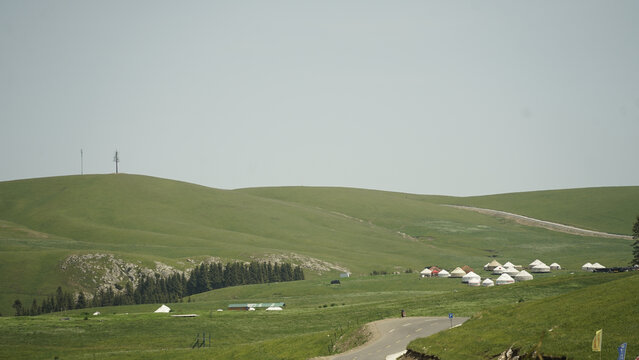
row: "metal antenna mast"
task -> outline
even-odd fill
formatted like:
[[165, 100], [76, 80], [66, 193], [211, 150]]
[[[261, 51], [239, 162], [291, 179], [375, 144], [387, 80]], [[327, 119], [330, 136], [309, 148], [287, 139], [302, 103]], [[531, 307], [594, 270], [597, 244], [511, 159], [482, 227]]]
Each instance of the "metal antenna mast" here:
[[120, 161], [117, 149], [115, 153], [114, 159], [113, 161], [115, 162], [116, 166], [116, 174], [118, 174], [118, 164]]
[[81, 175], [83, 175], [83, 150], [82, 148], [80, 152], [81, 154]]

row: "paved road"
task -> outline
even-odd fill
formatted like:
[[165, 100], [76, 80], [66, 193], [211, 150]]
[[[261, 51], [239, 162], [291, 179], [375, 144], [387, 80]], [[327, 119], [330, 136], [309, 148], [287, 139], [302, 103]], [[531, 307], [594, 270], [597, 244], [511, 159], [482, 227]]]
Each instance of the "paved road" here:
[[[372, 329], [376, 333], [373, 340], [362, 346], [345, 353], [323, 358], [327, 360], [372, 360], [379, 359], [384, 360], [389, 355], [395, 354], [405, 350], [408, 343], [415, 339], [429, 336], [443, 330], [449, 329], [451, 325], [450, 319], [441, 317], [407, 317], [403, 318], [386, 319], [374, 322], [370, 324]], [[469, 318], [453, 318], [453, 326], [458, 325], [466, 321]]]

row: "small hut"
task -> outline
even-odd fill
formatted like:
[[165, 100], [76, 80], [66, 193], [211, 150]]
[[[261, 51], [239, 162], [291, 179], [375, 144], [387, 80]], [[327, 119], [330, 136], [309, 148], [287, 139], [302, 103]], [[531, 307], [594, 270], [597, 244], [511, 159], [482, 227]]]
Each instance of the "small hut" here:
[[524, 270], [522, 270], [522, 271], [515, 275], [514, 277], [515, 281], [524, 281], [533, 280], [533, 276], [531, 274]]
[[442, 270], [438, 272], [437, 276], [439, 277], [446, 278], [450, 277], [450, 273], [444, 269], [442, 269]]
[[511, 284], [515, 282], [515, 280], [509, 275], [505, 273], [504, 273], [498, 277], [496, 281], [496, 284], [499, 285]]
[[501, 264], [495, 260], [492, 260], [491, 262], [485, 265], [484, 270], [491, 271], [493, 271], [493, 269], [499, 266], [501, 266]]
[[468, 281], [468, 285], [471, 286], [476, 287], [480, 286], [481, 282], [481, 278], [479, 277], [473, 277]]
[[426, 268], [420, 272], [420, 276], [423, 278], [424, 277], [431, 277], [432, 275], [432, 271], [430, 269]]
[[471, 271], [462, 277], [462, 283], [468, 283], [471, 279], [475, 278], [480, 279], [482, 278], [477, 274]]
[[459, 267], [457, 267], [450, 273], [450, 277], [453, 278], [460, 278], [467, 274]]
[[561, 270], [561, 266], [557, 263], [555, 262], [551, 264], [550, 267], [551, 270]]
[[506, 269], [502, 266], [500, 265], [493, 268], [492, 273], [492, 274], [497, 275], [504, 273]]
[[491, 278], [487, 278], [480, 284], [484, 287], [490, 287], [495, 285], [493, 280], [489, 279]]

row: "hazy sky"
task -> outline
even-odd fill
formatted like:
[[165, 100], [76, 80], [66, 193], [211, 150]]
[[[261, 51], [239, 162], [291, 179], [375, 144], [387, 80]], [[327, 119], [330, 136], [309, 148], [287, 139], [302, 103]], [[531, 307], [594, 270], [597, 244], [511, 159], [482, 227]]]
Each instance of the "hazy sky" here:
[[468, 195], [593, 186], [639, 185], [639, 1], [423, 1], [237, 1], [0, 1], [0, 181], [80, 173], [80, 149], [84, 150], [84, 173], [114, 173], [113, 155], [117, 148], [121, 154], [120, 171], [180, 180], [225, 189], [271, 185], [345, 186], [429, 194]]

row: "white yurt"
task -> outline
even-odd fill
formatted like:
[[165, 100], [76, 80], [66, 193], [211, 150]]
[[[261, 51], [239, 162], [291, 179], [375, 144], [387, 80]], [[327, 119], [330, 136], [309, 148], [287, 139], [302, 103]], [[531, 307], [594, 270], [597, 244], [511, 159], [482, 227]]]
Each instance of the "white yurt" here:
[[557, 263], [555, 262], [551, 264], [550, 267], [551, 270], [561, 270], [561, 266]]
[[514, 276], [514, 279], [517, 281], [524, 281], [533, 280], [533, 276], [531, 274], [524, 270], [523, 270]]
[[501, 264], [495, 260], [492, 261], [484, 266], [484, 270], [491, 271], [498, 266], [501, 266]]
[[509, 275], [505, 273], [501, 274], [496, 280], [496, 284], [498, 285], [511, 284], [515, 282], [515, 280]]
[[529, 268], [531, 269], [535, 266], [543, 263], [538, 259], [535, 260], [529, 264]]
[[481, 278], [479, 277], [473, 277], [469, 279], [468, 284], [469, 286], [473, 286], [476, 287], [480, 286], [481, 282]]
[[506, 269], [503, 266], [499, 265], [492, 270], [492, 274], [494, 274], [496, 275], [504, 273]]
[[550, 272], [550, 267], [543, 263], [541, 263], [539, 264], [534, 266], [529, 270], [534, 273], [546, 273]]
[[592, 271], [593, 269], [593, 265], [590, 263], [588, 262], [583, 265], [582, 266], [582, 270], [587, 271]]
[[468, 283], [470, 279], [475, 278], [481, 279], [481, 277], [477, 274], [472, 271], [462, 277], [462, 283]]
[[426, 268], [420, 272], [420, 276], [423, 277], [431, 277], [432, 275], [432, 271], [430, 269]]
[[605, 269], [605, 266], [602, 265], [597, 262], [593, 264], [592, 263], [592, 268], [595, 269]]
[[437, 276], [440, 277], [446, 278], [450, 277], [450, 273], [444, 269], [440, 270]]
[[486, 278], [481, 284], [482, 286], [487, 287], [493, 286], [495, 285], [494, 283], [490, 278]]
[[462, 278], [465, 274], [466, 276], [466, 272], [459, 267], [457, 267], [450, 273], [450, 277], [453, 278]]
[[509, 275], [513, 276], [519, 273], [520, 271], [513, 267], [505, 267], [505, 271], [502, 273], [505, 273]]
[[158, 309], [153, 312], [155, 313], [169, 313], [171, 309], [167, 306], [163, 304]]
[[515, 265], [514, 264], [509, 261], [502, 265], [504, 268], [513, 267], [514, 269]]

